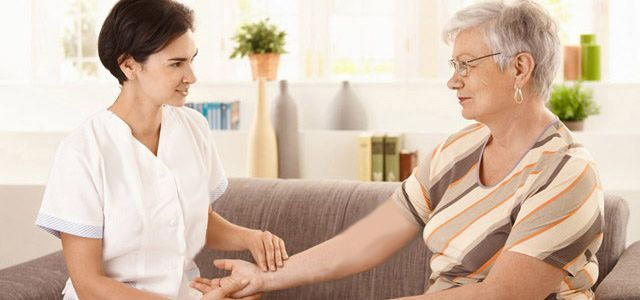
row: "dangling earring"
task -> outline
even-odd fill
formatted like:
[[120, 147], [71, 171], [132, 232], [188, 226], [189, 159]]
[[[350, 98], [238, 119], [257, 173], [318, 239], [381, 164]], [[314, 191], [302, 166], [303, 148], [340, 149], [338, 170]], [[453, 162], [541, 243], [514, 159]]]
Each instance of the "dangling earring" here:
[[520, 88], [516, 87], [514, 95], [514, 99], [517, 104], [522, 104], [524, 100], [524, 98], [522, 92]]

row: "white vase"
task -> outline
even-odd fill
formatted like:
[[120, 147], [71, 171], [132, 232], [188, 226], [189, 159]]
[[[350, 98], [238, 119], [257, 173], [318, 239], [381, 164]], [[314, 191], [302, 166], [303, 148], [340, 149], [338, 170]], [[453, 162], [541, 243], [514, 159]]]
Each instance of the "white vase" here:
[[266, 99], [266, 95], [265, 88], [266, 82], [265, 78], [259, 78], [258, 83], [258, 98], [256, 104], [256, 111], [253, 124], [249, 133], [247, 157], [248, 175], [251, 177], [274, 178], [278, 178], [278, 168], [277, 145], [276, 136], [270, 121]]
[[271, 113], [273, 125], [276, 133], [278, 156], [278, 172], [280, 178], [300, 178], [299, 166], [298, 129], [297, 107], [296, 103], [288, 92], [288, 85], [285, 79], [280, 82], [280, 94], [274, 99]]
[[366, 130], [368, 126], [368, 122], [365, 108], [358, 98], [352, 90], [348, 81], [343, 81], [341, 89], [335, 97], [329, 108], [329, 129], [338, 130]]

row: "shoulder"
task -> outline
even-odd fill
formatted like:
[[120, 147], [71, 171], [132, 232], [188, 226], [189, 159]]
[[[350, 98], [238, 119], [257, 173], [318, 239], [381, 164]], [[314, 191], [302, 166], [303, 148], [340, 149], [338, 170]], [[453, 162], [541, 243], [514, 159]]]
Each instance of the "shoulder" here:
[[432, 160], [446, 159], [449, 160], [459, 156], [464, 153], [478, 149], [482, 146], [490, 134], [490, 132], [487, 126], [481, 123], [475, 123], [464, 128], [457, 132], [452, 134], [436, 147], [431, 156]]
[[172, 113], [176, 117], [177, 121], [188, 127], [193, 130], [199, 131], [199, 132], [208, 136], [209, 130], [209, 126], [208, 122], [204, 116], [199, 112], [191, 108], [184, 106], [177, 107], [175, 106], [166, 105], [164, 109]]
[[63, 155], [69, 155], [78, 156], [88, 160], [92, 160], [100, 154], [101, 137], [108, 131], [109, 122], [112, 115], [108, 110], [101, 110], [93, 115], [83, 122], [80, 126], [73, 130], [66, 136], [62, 140], [58, 148], [58, 156]]

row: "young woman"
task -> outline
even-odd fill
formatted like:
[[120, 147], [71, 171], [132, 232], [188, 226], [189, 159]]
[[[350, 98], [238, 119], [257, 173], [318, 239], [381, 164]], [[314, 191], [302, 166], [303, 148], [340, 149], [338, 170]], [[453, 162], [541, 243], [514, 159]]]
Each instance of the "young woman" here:
[[[121, 84], [121, 91], [112, 106], [96, 114], [63, 140], [57, 152], [36, 224], [60, 238], [70, 278], [63, 292], [65, 299], [155, 299], [159, 298], [198, 299], [201, 293], [189, 287], [189, 282], [200, 274], [193, 257], [204, 247], [222, 250], [249, 250], [263, 270], [276, 270], [287, 257], [284, 242], [271, 233], [244, 228], [230, 223], [213, 211], [209, 206], [225, 192], [227, 181], [206, 121], [202, 115], [183, 106], [190, 87], [197, 81], [192, 64], [197, 52], [193, 34], [193, 12], [182, 4], [169, 0], [122, 0], [115, 5], [106, 19], [100, 32], [98, 49], [101, 62]], [[230, 281], [229, 285], [215, 290], [207, 297], [211, 299], [221, 298], [246, 283]]]

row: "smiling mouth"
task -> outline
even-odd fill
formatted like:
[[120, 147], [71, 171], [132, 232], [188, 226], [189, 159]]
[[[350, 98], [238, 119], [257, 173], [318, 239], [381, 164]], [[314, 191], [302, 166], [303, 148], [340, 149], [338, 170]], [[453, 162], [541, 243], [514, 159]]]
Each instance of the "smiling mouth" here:
[[181, 90], [176, 90], [176, 92], [177, 92], [183, 95], [183, 96], [187, 96], [189, 92], [188, 90], [183, 91]]
[[458, 97], [459, 101], [459, 103], [462, 103], [466, 101], [467, 100], [472, 99], [469, 97]]

